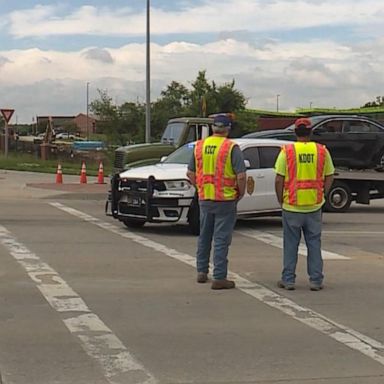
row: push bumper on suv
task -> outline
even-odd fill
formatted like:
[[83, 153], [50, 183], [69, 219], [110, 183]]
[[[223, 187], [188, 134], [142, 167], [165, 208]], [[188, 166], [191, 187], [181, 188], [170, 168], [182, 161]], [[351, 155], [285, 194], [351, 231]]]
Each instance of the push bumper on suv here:
[[157, 180], [152, 176], [145, 180], [125, 179], [116, 174], [111, 180], [111, 186], [105, 208], [106, 214], [122, 221], [127, 218], [144, 220], [147, 222], [187, 222], [187, 217], [189, 208], [192, 202], [193, 196], [184, 196], [180, 193], [167, 193], [164, 182]]

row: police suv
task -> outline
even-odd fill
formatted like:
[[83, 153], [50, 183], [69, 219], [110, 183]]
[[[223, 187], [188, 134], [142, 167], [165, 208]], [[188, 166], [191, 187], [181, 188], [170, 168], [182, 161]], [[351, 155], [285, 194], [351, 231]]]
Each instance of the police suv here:
[[[106, 214], [112, 216], [122, 222], [128, 227], [140, 227], [147, 223], [173, 223], [188, 224], [193, 234], [199, 234], [199, 210], [195, 187], [189, 181], [186, 176], [187, 167], [194, 150], [195, 143], [188, 143], [174, 152], [157, 164], [129, 169], [112, 177], [111, 182], [111, 188], [106, 205]], [[238, 202], [238, 217], [274, 216], [282, 213], [275, 194], [274, 182], [275, 178], [274, 165], [281, 148], [287, 141], [271, 139], [232, 139], [239, 146], [243, 153], [247, 169], [246, 195]]]

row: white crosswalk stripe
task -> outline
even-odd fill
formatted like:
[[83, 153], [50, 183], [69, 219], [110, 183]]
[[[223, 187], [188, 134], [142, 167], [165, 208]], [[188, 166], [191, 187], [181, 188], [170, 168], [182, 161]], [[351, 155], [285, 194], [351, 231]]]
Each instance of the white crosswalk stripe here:
[[[344, 345], [345, 346], [361, 353], [384, 366], [384, 344], [348, 327], [334, 321], [310, 309], [300, 305], [289, 299], [257, 283], [252, 282], [233, 272], [229, 272], [230, 277], [235, 280], [238, 290], [248, 295], [296, 320]], [[66, 206], [60, 203], [51, 203], [51, 205], [78, 218], [123, 237], [143, 246], [154, 250], [190, 266], [194, 266], [194, 257], [186, 253], [178, 251], [174, 249], [140, 235], [132, 233], [121, 227], [103, 221], [97, 218], [75, 209]]]
[[[264, 243], [278, 248], [283, 249], [283, 238], [269, 233], [256, 230], [248, 229], [243, 229], [240, 231], [235, 231], [235, 233], [244, 236], [260, 241]], [[322, 256], [324, 260], [347, 260], [351, 257], [344, 256], [333, 252], [322, 250]], [[298, 253], [303, 256], [307, 256], [307, 250], [305, 245], [300, 244], [299, 248]]]

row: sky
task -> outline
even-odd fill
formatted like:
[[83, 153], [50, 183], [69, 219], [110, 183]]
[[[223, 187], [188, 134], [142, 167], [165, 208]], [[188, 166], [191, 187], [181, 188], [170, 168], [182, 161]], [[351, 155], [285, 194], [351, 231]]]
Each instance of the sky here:
[[[206, 70], [207, 79], [221, 85], [234, 80], [236, 88], [246, 96], [248, 108], [287, 111], [308, 107], [351, 108], [358, 107], [384, 94], [384, 0], [151, 0], [151, 100], [155, 100], [171, 81], [177, 81], [189, 88], [199, 71]], [[127, 101], [145, 103], [146, 77], [146, 0], [68, 0], [64, 1], [0, 0], [0, 108], [16, 109], [10, 123], [32, 123], [37, 115], [75, 115], [86, 112], [87, 101], [97, 100], [100, 90], [105, 91], [117, 105]]]

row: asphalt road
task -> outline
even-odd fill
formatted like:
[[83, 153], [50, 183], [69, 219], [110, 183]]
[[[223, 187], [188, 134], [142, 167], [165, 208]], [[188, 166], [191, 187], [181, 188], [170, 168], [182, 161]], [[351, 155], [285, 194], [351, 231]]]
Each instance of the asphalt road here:
[[0, 370], [4, 384], [142, 384], [146, 383], [173, 384], [380, 384], [384, 383], [384, 338], [383, 271], [384, 201], [376, 201], [370, 206], [353, 206], [346, 214], [324, 214], [323, 245], [325, 261], [325, 290], [312, 293], [308, 288], [305, 256], [300, 256], [296, 291], [279, 290], [276, 285], [281, 269], [281, 222], [277, 217], [237, 222], [230, 254], [230, 270], [239, 288], [229, 291], [212, 291], [209, 284], [196, 284], [195, 279], [194, 259], [196, 240], [183, 226], [150, 225], [133, 232], [103, 213], [107, 185], [95, 185], [92, 178], [86, 186], [78, 186], [78, 177], [66, 178], [63, 186], [52, 185], [55, 176], [0, 171]]

